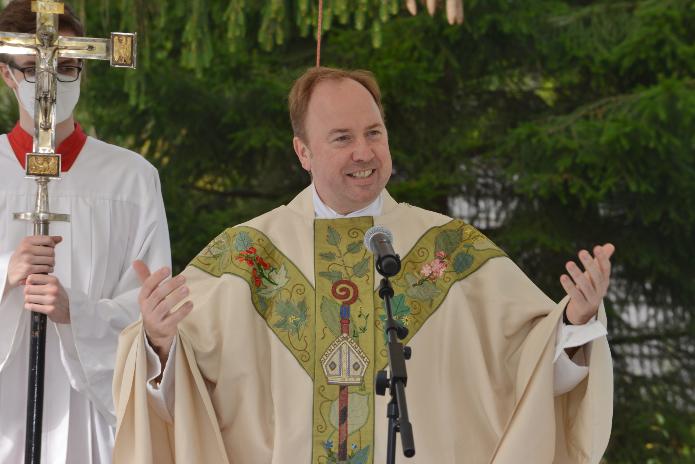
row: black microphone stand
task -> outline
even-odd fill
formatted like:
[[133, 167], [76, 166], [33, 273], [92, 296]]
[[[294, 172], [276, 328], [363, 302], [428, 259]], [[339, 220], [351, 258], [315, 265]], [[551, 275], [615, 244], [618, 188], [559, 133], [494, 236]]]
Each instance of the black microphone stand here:
[[375, 390], [378, 395], [385, 396], [387, 387], [390, 391], [391, 399], [387, 406], [388, 428], [387, 451], [387, 464], [395, 464], [396, 444], [396, 435], [400, 432], [403, 451], [404, 455], [409, 458], [415, 455], [415, 448], [412, 427], [409, 419], [405, 391], [405, 387], [407, 383], [406, 360], [410, 359], [412, 352], [410, 347], [405, 347], [399, 342], [407, 336], [408, 330], [393, 319], [391, 304], [391, 299], [394, 295], [394, 291], [388, 278], [398, 273], [400, 266], [399, 259], [396, 272], [385, 272], [380, 259], [378, 259], [376, 269], [383, 276], [379, 289], [379, 295], [384, 302], [387, 317], [384, 329], [387, 337], [390, 378], [385, 370], [378, 371], [375, 383]]

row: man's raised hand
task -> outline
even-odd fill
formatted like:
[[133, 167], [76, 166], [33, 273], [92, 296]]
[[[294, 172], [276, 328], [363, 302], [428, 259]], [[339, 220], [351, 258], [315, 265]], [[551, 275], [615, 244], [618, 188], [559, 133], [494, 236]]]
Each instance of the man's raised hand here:
[[142, 285], [138, 299], [143, 321], [144, 328], [149, 341], [158, 354], [164, 365], [177, 331], [177, 325], [182, 320], [192, 311], [194, 304], [190, 301], [186, 301], [177, 311], [171, 311], [188, 296], [189, 290], [185, 283], [185, 277], [181, 275], [167, 280], [171, 271], [167, 268], [162, 268], [152, 273], [144, 262], [138, 260], [133, 262], [133, 267]]
[[587, 250], [582, 250], [577, 254], [584, 268], [584, 271], [572, 261], [566, 262], [566, 269], [569, 275], [565, 274], [561, 275], [560, 280], [562, 286], [570, 297], [569, 303], [566, 309], [566, 315], [569, 321], [574, 324], [583, 324], [587, 322], [597, 314], [600, 303], [606, 294], [610, 281], [611, 267], [610, 258], [616, 249], [611, 243], [594, 247], [594, 257]]

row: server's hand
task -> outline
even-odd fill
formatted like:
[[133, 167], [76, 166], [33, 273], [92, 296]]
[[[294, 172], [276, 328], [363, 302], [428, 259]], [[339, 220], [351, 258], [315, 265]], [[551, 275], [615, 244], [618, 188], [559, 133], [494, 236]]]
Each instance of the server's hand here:
[[24, 308], [27, 310], [46, 314], [49, 319], [55, 323], [66, 324], [70, 324], [70, 315], [69, 298], [66, 291], [57, 277], [51, 275], [39, 274], [32, 274], [27, 277], [24, 292]]
[[27, 277], [32, 274], [48, 274], [54, 272], [55, 260], [55, 246], [62, 241], [62, 237], [58, 236], [28, 236], [21, 241], [10, 258], [7, 276], [7, 284], [10, 289], [21, 285], [25, 285]]

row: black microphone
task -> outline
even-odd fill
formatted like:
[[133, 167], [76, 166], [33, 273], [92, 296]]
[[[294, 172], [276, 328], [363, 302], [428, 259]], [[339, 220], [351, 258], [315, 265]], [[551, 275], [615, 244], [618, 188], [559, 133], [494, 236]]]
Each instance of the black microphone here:
[[383, 277], [391, 277], [397, 275], [401, 268], [400, 257], [395, 253], [392, 245], [393, 241], [393, 235], [389, 230], [382, 226], [373, 226], [365, 233], [364, 240], [364, 244], [367, 249], [375, 255], [376, 259], [376, 269]]

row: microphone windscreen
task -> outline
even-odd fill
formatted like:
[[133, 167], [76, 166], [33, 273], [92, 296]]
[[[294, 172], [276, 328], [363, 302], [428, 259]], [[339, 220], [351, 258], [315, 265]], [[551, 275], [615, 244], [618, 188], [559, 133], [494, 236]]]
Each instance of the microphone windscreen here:
[[367, 230], [364, 237], [364, 245], [372, 254], [377, 252], [372, 248], [371, 243], [373, 237], [378, 234], [382, 234], [388, 237], [388, 240], [393, 244], [393, 235], [390, 230], [382, 226], [374, 226]]

